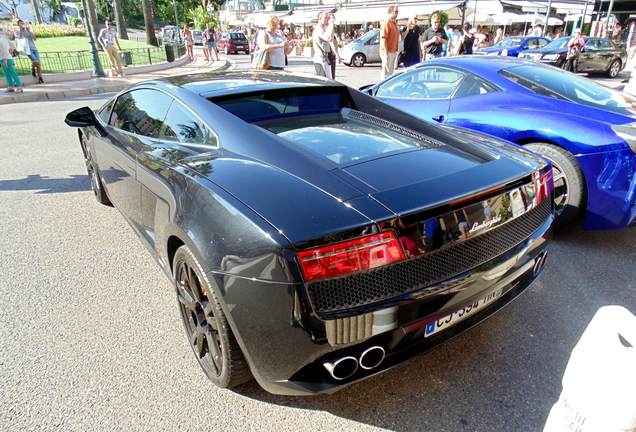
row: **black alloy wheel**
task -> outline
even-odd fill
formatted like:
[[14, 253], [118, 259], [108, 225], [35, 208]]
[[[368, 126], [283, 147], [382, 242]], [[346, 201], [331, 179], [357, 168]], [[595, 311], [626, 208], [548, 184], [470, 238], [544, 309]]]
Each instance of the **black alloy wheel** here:
[[174, 258], [174, 275], [177, 298], [181, 315], [189, 343], [202, 369], [213, 383], [222, 388], [230, 388], [249, 380], [251, 375], [248, 365], [234, 336], [216, 296], [199, 262], [188, 246], [183, 245], [177, 251]]
[[81, 141], [82, 148], [84, 155], [84, 160], [91, 185], [91, 188], [94, 194], [96, 200], [101, 204], [108, 206], [112, 206], [112, 204], [106, 193], [104, 189], [103, 183], [97, 169], [94, 166], [89, 156], [84, 136], [82, 136]]
[[621, 69], [621, 62], [619, 59], [615, 59], [611, 64], [607, 72], [607, 76], [611, 78], [615, 78], [619, 73]]
[[560, 229], [582, 216], [585, 212], [587, 204], [587, 188], [583, 172], [576, 158], [568, 151], [558, 146], [544, 143], [531, 143], [523, 146], [541, 155], [550, 161], [552, 165], [555, 197], [555, 219], [554, 226], [555, 230]]

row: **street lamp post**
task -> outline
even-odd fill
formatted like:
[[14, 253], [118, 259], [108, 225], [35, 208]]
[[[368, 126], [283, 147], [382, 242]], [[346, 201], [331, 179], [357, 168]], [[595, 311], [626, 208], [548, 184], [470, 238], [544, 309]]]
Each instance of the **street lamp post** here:
[[91, 25], [85, 0], [82, 0], [82, 4], [84, 11], [84, 17], [88, 34], [89, 43], [91, 48], [90, 51], [92, 55], [93, 77], [104, 77], [105, 75], [99, 57], [91, 29]]
[[181, 44], [180, 28], [178, 14], [176, 0], [173, 0], [174, 9], [175, 11], [175, 15], [177, 30], [177, 40], [178, 44]]

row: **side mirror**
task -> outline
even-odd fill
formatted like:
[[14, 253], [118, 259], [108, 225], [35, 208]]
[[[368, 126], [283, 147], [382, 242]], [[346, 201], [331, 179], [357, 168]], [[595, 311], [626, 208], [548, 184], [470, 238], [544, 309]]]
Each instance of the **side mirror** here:
[[89, 107], [85, 106], [69, 113], [67, 115], [65, 119], [66, 124], [72, 127], [86, 127], [95, 126], [96, 122], [95, 120], [94, 113]]

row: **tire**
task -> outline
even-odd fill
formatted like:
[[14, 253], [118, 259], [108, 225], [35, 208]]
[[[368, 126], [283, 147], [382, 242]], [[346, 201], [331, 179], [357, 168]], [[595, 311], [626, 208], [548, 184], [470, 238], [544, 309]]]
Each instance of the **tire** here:
[[108, 206], [113, 206], [105, 191], [103, 183], [99, 174], [98, 169], [94, 165], [89, 155], [85, 141], [82, 135], [81, 140], [82, 150], [84, 154], [84, 159], [87, 171], [91, 184], [91, 188], [94, 194], [95, 198], [100, 204]]
[[189, 343], [203, 371], [216, 386], [223, 388], [230, 388], [250, 380], [252, 376], [248, 365], [230, 327], [219, 302], [199, 262], [188, 246], [183, 245], [176, 252], [173, 263], [175, 286], [179, 308]]
[[355, 53], [351, 59], [351, 65], [355, 67], [362, 67], [366, 62], [366, 58], [363, 54], [359, 53]]
[[558, 146], [544, 143], [531, 143], [524, 146], [533, 151], [542, 155], [552, 163], [555, 197], [555, 221], [553, 227], [557, 230], [562, 228], [578, 219], [584, 215], [587, 204], [587, 188], [583, 172], [576, 158], [568, 151]]
[[611, 64], [607, 72], [607, 76], [611, 78], [615, 78], [619, 73], [621, 69], [621, 60], [617, 59], [615, 59]]

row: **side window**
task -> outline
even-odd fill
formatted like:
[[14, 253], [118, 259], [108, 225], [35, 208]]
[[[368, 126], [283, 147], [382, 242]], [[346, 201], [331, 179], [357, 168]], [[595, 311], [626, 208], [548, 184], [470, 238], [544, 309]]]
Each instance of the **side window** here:
[[194, 143], [211, 145], [217, 147], [217, 141], [216, 137], [207, 126], [206, 126], [188, 110], [179, 103], [175, 102], [172, 106], [162, 127], [158, 138], [171, 141], [177, 141], [183, 143]]
[[101, 108], [98, 112], [98, 114], [103, 121], [107, 124], [109, 123], [110, 116], [113, 108], [114, 103], [115, 102], [111, 100], [110, 102]]
[[378, 44], [380, 43], [380, 34], [379, 32], [367, 41], [365, 45], [369, 45]]
[[611, 42], [607, 40], [599, 40], [599, 48], [602, 49], [613, 49]]
[[548, 41], [543, 39], [539, 39], [538, 42], [539, 47], [542, 47], [548, 44], [550, 42]]
[[456, 98], [487, 93], [491, 91], [495, 91], [496, 89], [490, 85], [471, 75], [469, 75], [461, 84], [454, 96]]
[[530, 49], [534, 49], [538, 47], [538, 39], [529, 39], [526, 45], [527, 48]]
[[110, 121], [111, 126], [133, 133], [146, 136], [153, 138], [157, 137], [164, 119], [173, 99], [164, 93], [154, 90], [141, 89], [132, 91], [124, 94], [117, 99]]

